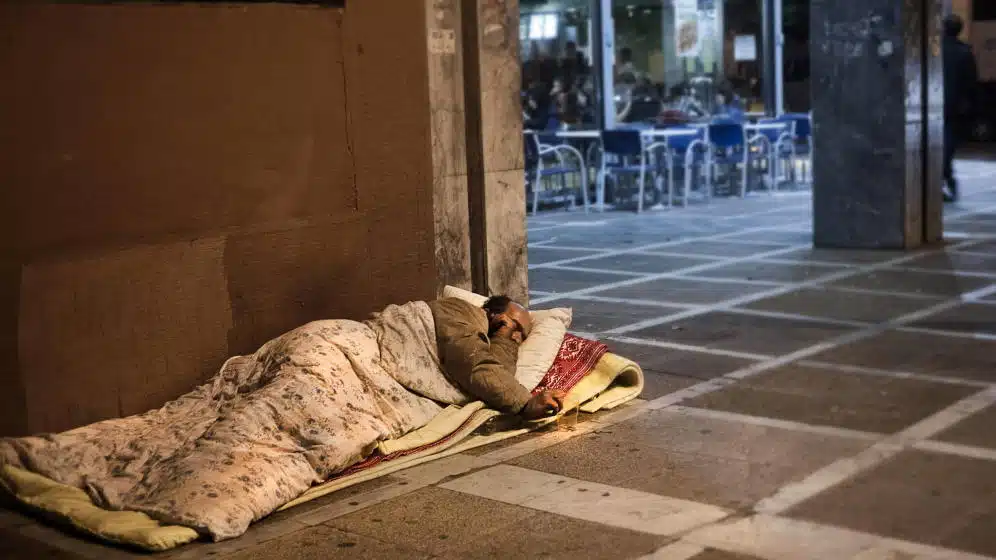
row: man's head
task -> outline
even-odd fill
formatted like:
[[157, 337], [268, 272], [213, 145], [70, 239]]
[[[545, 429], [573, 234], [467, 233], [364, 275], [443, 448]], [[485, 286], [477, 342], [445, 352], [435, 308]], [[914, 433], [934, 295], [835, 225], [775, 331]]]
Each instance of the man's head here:
[[619, 52], [619, 63], [627, 63], [632, 62], [632, 52], [631, 48], [627, 47], [623, 47]]
[[962, 18], [956, 14], [948, 14], [943, 21], [943, 31], [945, 36], [956, 38], [961, 34], [964, 28], [964, 22]]
[[529, 335], [532, 327], [530, 315], [524, 306], [515, 302], [505, 295], [499, 295], [490, 297], [483, 305], [489, 324], [489, 336], [507, 336], [521, 343]]
[[568, 57], [572, 57], [576, 55], [578, 51], [577, 50], [577, 44], [573, 41], [567, 41], [565, 47], [565, 53]]

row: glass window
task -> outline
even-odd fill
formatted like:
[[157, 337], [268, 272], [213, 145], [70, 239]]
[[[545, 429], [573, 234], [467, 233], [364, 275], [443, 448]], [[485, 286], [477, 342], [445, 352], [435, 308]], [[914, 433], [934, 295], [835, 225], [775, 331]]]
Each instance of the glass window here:
[[612, 5], [616, 51], [613, 59], [614, 91], [618, 123], [692, 119], [710, 115], [763, 111], [761, 84], [761, 0], [613, 0]]
[[783, 47], [784, 111], [789, 112], [802, 113], [809, 112], [811, 108], [810, 85], [809, 22], [809, 0], [783, 0]]
[[575, 128], [594, 128], [597, 100], [596, 82], [592, 67], [592, 8], [590, 0], [520, 0], [520, 34], [522, 69], [522, 103], [526, 129], [539, 130], [568, 127]]

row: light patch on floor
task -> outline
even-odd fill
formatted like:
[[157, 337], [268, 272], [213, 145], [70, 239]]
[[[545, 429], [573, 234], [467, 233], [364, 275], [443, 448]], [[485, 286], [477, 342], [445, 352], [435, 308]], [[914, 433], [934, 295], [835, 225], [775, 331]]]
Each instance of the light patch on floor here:
[[715, 522], [728, 516], [730, 512], [718, 507], [580, 480], [508, 465], [499, 465], [441, 485], [443, 488], [503, 502], [611, 526], [663, 536], [674, 535]]

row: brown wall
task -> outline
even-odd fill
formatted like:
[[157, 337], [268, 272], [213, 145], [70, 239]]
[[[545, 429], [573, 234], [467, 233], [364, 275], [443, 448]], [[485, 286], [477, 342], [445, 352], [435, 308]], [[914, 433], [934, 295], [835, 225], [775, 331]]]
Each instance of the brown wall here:
[[311, 319], [361, 316], [389, 302], [431, 297], [435, 289], [431, 171], [424, 3], [364, 0], [341, 10], [294, 6], [100, 5], [5, 5], [0, 7], [0, 198], [6, 213], [0, 250], [0, 435], [59, 430], [114, 416], [144, 411], [186, 391], [215, 372], [227, 355], [252, 352], [263, 341]]

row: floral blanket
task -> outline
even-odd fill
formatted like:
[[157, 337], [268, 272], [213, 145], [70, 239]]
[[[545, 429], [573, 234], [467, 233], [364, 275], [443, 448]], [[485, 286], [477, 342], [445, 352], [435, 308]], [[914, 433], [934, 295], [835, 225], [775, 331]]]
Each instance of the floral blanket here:
[[58, 434], [0, 440], [0, 464], [7, 463], [86, 491], [96, 504], [107, 509], [142, 511], [160, 522], [190, 527], [216, 540], [240, 536], [254, 520], [262, 518], [306, 490], [368, 456], [380, 440], [396, 438], [429, 422], [447, 404], [464, 404], [470, 400], [446, 379], [439, 364], [432, 316], [425, 302], [391, 306], [367, 322], [335, 320], [312, 322], [266, 343], [253, 355], [230, 358], [212, 380], [158, 409], [131, 417], [108, 420]]

